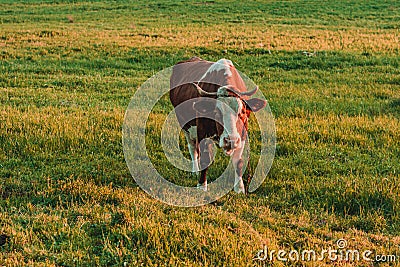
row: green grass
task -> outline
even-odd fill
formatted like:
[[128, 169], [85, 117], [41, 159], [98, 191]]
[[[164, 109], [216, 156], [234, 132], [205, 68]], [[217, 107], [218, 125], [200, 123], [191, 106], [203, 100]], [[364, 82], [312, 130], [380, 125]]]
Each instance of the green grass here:
[[[399, 8], [397, 1], [327, 1], [252, 1], [248, 2], [204, 1], [109, 1], [55, 1], [0, 1], [0, 233], [10, 237], [0, 249], [0, 266], [125, 266], [244, 266], [263, 266], [252, 258], [266, 243], [270, 249], [312, 249], [334, 247], [337, 239], [345, 238], [351, 248], [362, 250], [369, 249], [379, 254], [400, 254], [400, 161], [400, 78], [398, 34]], [[122, 151], [122, 125], [125, 111], [135, 90], [155, 73], [193, 55], [209, 60], [230, 58], [239, 69], [257, 83], [268, 100], [276, 121], [277, 149], [273, 166], [261, 187], [249, 196], [229, 194], [215, 203], [197, 208], [180, 208], [168, 206], [153, 199], [136, 185], [127, 168]], [[147, 139], [155, 164], [160, 169], [169, 165], [161, 154], [157, 134]], [[172, 180], [185, 185], [194, 185], [197, 180], [182, 172], [179, 176], [173, 168], [164, 168], [164, 172]], [[161, 120], [167, 113], [163, 105], [155, 109], [148, 126], [160, 132]], [[210, 170], [213, 177], [221, 172], [226, 162], [221, 159]], [[350, 263], [345, 266], [372, 266], [366, 262]], [[258, 146], [256, 128], [252, 124], [254, 145]], [[286, 263], [299, 266], [314, 263]], [[304, 52], [315, 52], [315, 56], [306, 56]], [[273, 265], [286, 265], [276, 260]], [[330, 265], [321, 261], [317, 266]], [[381, 266], [395, 266], [393, 262]]]

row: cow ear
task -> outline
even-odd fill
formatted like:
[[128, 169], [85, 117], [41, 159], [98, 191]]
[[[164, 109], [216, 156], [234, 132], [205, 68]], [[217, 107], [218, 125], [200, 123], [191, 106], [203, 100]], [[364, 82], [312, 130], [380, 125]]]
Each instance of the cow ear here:
[[254, 112], [256, 112], [265, 107], [267, 102], [264, 100], [257, 98], [253, 98], [245, 101], [247, 109], [249, 109]]
[[204, 99], [197, 101], [193, 103], [193, 109], [200, 113], [201, 114], [205, 114], [212, 113], [215, 109], [215, 102], [211, 101], [208, 101]]

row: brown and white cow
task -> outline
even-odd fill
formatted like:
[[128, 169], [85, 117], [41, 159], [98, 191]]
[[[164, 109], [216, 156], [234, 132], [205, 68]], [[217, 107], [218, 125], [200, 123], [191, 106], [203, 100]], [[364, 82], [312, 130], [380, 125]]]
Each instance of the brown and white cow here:
[[[242, 155], [247, 137], [248, 119], [251, 111], [255, 112], [265, 107], [266, 101], [256, 98], [248, 99], [257, 91], [258, 87], [248, 93], [243, 80], [230, 60], [222, 59], [216, 62], [211, 62], [196, 57], [180, 62], [174, 66], [170, 81], [170, 100], [174, 107], [178, 121], [185, 134], [193, 165], [192, 172], [201, 172], [197, 187], [207, 191], [206, 172], [212, 160], [210, 139], [215, 140], [226, 155], [231, 156], [233, 165], [235, 169], [235, 177], [234, 190], [238, 193], [245, 193], [242, 177], [243, 160]], [[177, 105], [189, 103], [184, 109], [177, 110]], [[209, 140], [203, 143], [202, 140]]]

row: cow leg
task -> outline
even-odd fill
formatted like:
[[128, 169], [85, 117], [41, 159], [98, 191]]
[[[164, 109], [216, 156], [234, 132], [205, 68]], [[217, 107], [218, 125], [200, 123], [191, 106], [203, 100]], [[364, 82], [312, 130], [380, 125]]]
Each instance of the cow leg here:
[[234, 190], [237, 193], [245, 193], [245, 189], [242, 177], [243, 173], [243, 168], [244, 162], [242, 159], [242, 155], [245, 145], [245, 141], [241, 141], [241, 147], [236, 149], [233, 154], [232, 157], [232, 162], [234, 166], [235, 171], [235, 175]]
[[203, 190], [203, 191], [207, 191], [207, 181], [206, 176], [208, 168], [204, 168], [206, 169], [202, 169], [199, 180], [197, 186], [197, 188]]
[[191, 157], [192, 163], [192, 172], [197, 175], [200, 169], [199, 168], [199, 146], [197, 140], [197, 133], [194, 132], [198, 130], [196, 129], [191, 129], [195, 127], [192, 127], [188, 130], [190, 131], [184, 131], [185, 136], [188, 144], [188, 149]]
[[206, 176], [208, 168], [212, 160], [212, 148], [213, 142], [209, 139], [203, 139], [200, 143], [200, 161], [201, 173], [197, 187], [202, 190], [207, 191], [207, 180]]
[[199, 170], [200, 172], [199, 163], [199, 149], [197, 144], [188, 144], [188, 146], [192, 161], [192, 171], [194, 174], [198, 174]]

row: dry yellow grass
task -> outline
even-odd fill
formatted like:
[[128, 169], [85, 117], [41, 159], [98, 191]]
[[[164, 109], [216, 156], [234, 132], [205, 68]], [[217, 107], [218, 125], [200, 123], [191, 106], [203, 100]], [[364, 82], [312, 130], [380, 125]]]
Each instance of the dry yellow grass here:
[[211, 47], [218, 49], [255, 49], [298, 51], [328, 51], [371, 52], [398, 54], [400, 49], [399, 34], [399, 29], [332, 28], [320, 29], [309, 26], [278, 25], [258, 26], [237, 25], [233, 26], [225, 25], [202, 26], [190, 25], [183, 27], [176, 26], [144, 27], [129, 28], [120, 30], [86, 29], [77, 27], [72, 29], [66, 27], [60, 28], [56, 27], [51, 32], [53, 36], [43, 35], [43, 31], [38, 31], [36, 27], [20, 29], [11, 28], [6, 25], [2, 30], [3, 35], [7, 36], [7, 40], [0, 40], [0, 46], [11, 50], [32, 47], [44, 47], [61, 46], [86, 47], [95, 44], [118, 46], [122, 49], [136, 47], [172, 47], [176, 48]]

